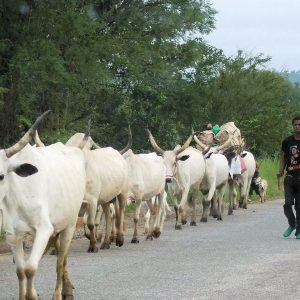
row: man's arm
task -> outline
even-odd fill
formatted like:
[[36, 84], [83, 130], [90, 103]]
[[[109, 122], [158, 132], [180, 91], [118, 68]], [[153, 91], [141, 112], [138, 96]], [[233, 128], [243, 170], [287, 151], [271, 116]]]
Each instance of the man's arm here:
[[284, 152], [281, 149], [280, 156], [280, 163], [279, 170], [277, 174], [277, 176], [282, 177], [284, 175], [284, 171], [286, 166], [286, 160]]

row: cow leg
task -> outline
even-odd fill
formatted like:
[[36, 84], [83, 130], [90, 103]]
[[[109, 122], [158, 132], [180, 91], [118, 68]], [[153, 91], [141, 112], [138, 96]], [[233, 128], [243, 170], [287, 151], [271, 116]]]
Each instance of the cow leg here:
[[110, 208], [110, 204], [109, 202], [101, 205], [102, 206], [105, 217], [105, 235], [104, 240], [101, 245], [100, 248], [101, 249], [108, 249], [110, 248], [110, 244], [111, 224]]
[[182, 191], [182, 196], [178, 209], [178, 224], [176, 220], [175, 229], [178, 230], [182, 229], [181, 225], [179, 224], [186, 224], [185, 207], [187, 201], [189, 190], [190, 189], [186, 189]]
[[57, 249], [57, 263], [56, 270], [57, 274], [55, 291], [52, 299], [55, 300], [67, 299], [69, 300], [73, 299], [73, 286], [71, 282], [68, 274], [67, 265], [67, 257], [70, 245], [74, 232], [75, 226], [71, 226], [73, 227], [67, 228], [60, 233], [59, 238], [59, 245]]
[[127, 193], [122, 193], [117, 196], [117, 202], [115, 206], [115, 210], [116, 210], [115, 214], [116, 222], [115, 220], [116, 228], [116, 245], [120, 247], [124, 244], [124, 223], [125, 207], [127, 203], [128, 196]]
[[96, 232], [95, 223], [97, 208], [97, 199], [91, 195], [85, 195], [85, 198], [88, 202], [89, 203], [87, 211], [87, 227], [89, 228], [90, 234], [90, 242], [88, 250], [89, 253], [93, 253], [98, 252], [98, 249], [96, 245], [97, 241], [96, 236]]
[[217, 189], [211, 201], [211, 206], [212, 206], [210, 210], [211, 212], [211, 216], [214, 218], [218, 218], [219, 214], [218, 211], [219, 207], [218, 202], [218, 192]]
[[[116, 219], [115, 206], [111, 204], [110, 207], [111, 226], [111, 232], [110, 241], [113, 242], [114, 242], [114, 241], [116, 237], [116, 228], [115, 223], [116, 225]], [[118, 203], [117, 200], [116, 203]]]
[[207, 222], [209, 208], [210, 206], [210, 201], [209, 199], [208, 201], [206, 196], [204, 196], [202, 201], [203, 211], [202, 216], [200, 220], [200, 222]]
[[245, 182], [244, 183], [241, 187], [241, 194], [240, 201], [239, 203], [241, 208], [247, 209], [247, 190], [248, 184], [249, 183]]
[[207, 195], [204, 195], [202, 203], [203, 207], [203, 211], [202, 216], [200, 221], [203, 222], [207, 222], [209, 211], [209, 209], [211, 201], [213, 198], [216, 187], [215, 183], [211, 183], [211, 185], [209, 191]]
[[196, 197], [197, 191], [198, 190], [194, 189], [193, 190], [190, 197], [189, 202], [191, 204], [192, 208], [192, 212], [190, 226], [194, 226], [198, 225], [196, 223]]
[[161, 215], [163, 207], [163, 204], [164, 190], [156, 197], [155, 202], [155, 211], [156, 213], [154, 226], [153, 235], [154, 238], [158, 238], [160, 236], [161, 232], [160, 223]]
[[166, 208], [164, 203], [163, 202], [162, 208], [161, 219], [160, 224], [160, 228], [162, 234], [165, 219], [166, 217]]
[[223, 201], [224, 196], [226, 187], [225, 183], [222, 187], [221, 186], [217, 192], [218, 211], [217, 214], [217, 220], [222, 220]]
[[[140, 212], [141, 206], [141, 200], [136, 199], [136, 209], [134, 219], [134, 228], [133, 239], [132, 237], [131, 243], [139, 243], [138, 234], [138, 224]], [[151, 216], [150, 217], [151, 219]]]
[[149, 229], [150, 225], [149, 226], [150, 216], [150, 210], [149, 208], [144, 216], [144, 223], [145, 221], [144, 229], [144, 233], [145, 235], [149, 233]]
[[209, 216], [215, 217], [214, 213], [216, 210], [216, 205], [215, 201], [216, 203], [215, 198], [214, 196], [212, 200], [211, 199], [210, 209]]
[[34, 300], [39, 299], [36, 291], [33, 284], [35, 274], [37, 270], [39, 262], [47, 246], [50, 237], [53, 233], [53, 227], [50, 222], [45, 215], [43, 220], [44, 224], [40, 224], [40, 226], [36, 233], [32, 248], [30, 255], [28, 259], [25, 263], [24, 269], [27, 280], [27, 289], [25, 299], [30, 299]]
[[154, 229], [156, 225], [156, 218], [158, 214], [157, 211], [157, 202], [156, 204], [157, 198], [156, 196], [155, 199], [154, 203], [152, 203], [152, 199], [151, 199], [148, 201], [149, 205], [148, 204], [150, 211], [149, 230], [149, 234], [148, 232], [146, 239], [149, 240], [153, 240], [154, 234]]
[[13, 254], [14, 261], [16, 266], [16, 273], [18, 278], [19, 284], [19, 300], [25, 300], [26, 288], [26, 278], [24, 268], [24, 256], [23, 241], [19, 240], [17, 244], [17, 245], [11, 247]]
[[234, 184], [235, 184], [233, 179], [229, 179], [228, 182], [229, 189], [228, 196], [229, 202], [228, 211], [228, 215], [232, 215], [233, 213], [233, 206], [234, 190]]
[[101, 205], [98, 205], [96, 213], [95, 222], [95, 236], [98, 242], [100, 243], [102, 239], [102, 233], [99, 232], [100, 225], [103, 219], [104, 215], [104, 213]]
[[144, 203], [145, 206], [146, 204], [147, 210], [144, 216], [144, 233], [146, 236], [149, 232], [150, 223], [149, 225], [150, 217], [150, 210], [148, 205], [146, 201], [142, 202]]

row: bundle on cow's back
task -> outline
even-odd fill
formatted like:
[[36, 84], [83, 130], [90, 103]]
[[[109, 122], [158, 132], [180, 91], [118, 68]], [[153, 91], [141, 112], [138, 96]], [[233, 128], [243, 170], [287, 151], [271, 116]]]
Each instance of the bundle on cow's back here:
[[223, 152], [230, 150], [234, 151], [236, 153], [240, 153], [243, 151], [245, 144], [244, 139], [242, 138], [240, 130], [236, 126], [233, 122], [227, 122], [220, 127], [219, 132], [215, 135], [214, 140], [218, 145], [217, 150], [218, 152], [222, 151]]

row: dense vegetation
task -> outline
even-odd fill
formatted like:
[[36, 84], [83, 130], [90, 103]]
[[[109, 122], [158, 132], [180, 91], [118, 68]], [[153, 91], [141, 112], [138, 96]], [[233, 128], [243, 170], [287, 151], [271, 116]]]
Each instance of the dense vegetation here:
[[150, 128], [162, 147], [172, 147], [186, 139], [192, 128], [200, 130], [209, 122], [221, 124], [233, 120], [241, 130], [247, 141], [248, 148], [260, 155], [275, 155], [278, 151], [280, 141], [291, 129], [290, 122], [292, 117], [299, 112], [300, 94], [299, 86], [294, 85], [278, 73], [264, 69], [264, 65], [270, 58], [260, 55], [253, 57], [239, 51], [235, 57], [226, 57], [221, 50], [210, 46], [205, 40], [205, 36], [214, 29], [215, 16], [216, 12], [209, 1], [179, 0], [137, 0], [59, 1], [31, 0], [23, 1], [0, 1], [0, 118], [0, 140], [3, 147], [9, 145], [17, 140], [40, 113], [48, 109], [53, 111], [49, 120], [41, 129], [40, 135], [47, 144], [58, 140], [65, 141], [75, 132], [84, 130], [88, 120], [92, 119], [92, 136], [102, 146], [110, 145], [118, 149], [123, 148], [127, 140], [126, 128], [130, 123], [133, 133], [133, 148], [138, 151], [150, 149], [145, 129]]

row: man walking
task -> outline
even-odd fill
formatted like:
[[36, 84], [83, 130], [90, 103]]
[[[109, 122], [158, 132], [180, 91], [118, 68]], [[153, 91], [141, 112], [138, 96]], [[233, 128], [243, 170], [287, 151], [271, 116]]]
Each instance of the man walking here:
[[[284, 232], [283, 235], [285, 237], [289, 237], [296, 228], [295, 234], [296, 238], [300, 240], [300, 154], [300, 116], [296, 116], [292, 121], [293, 129], [293, 134], [282, 141], [280, 157], [280, 164], [279, 171], [277, 175], [279, 177], [283, 176], [285, 170], [286, 172], [284, 180], [284, 188], [285, 202], [283, 207], [284, 209], [284, 213], [287, 218], [289, 226]], [[293, 209], [293, 204], [296, 213], [296, 217], [293, 210]]]

